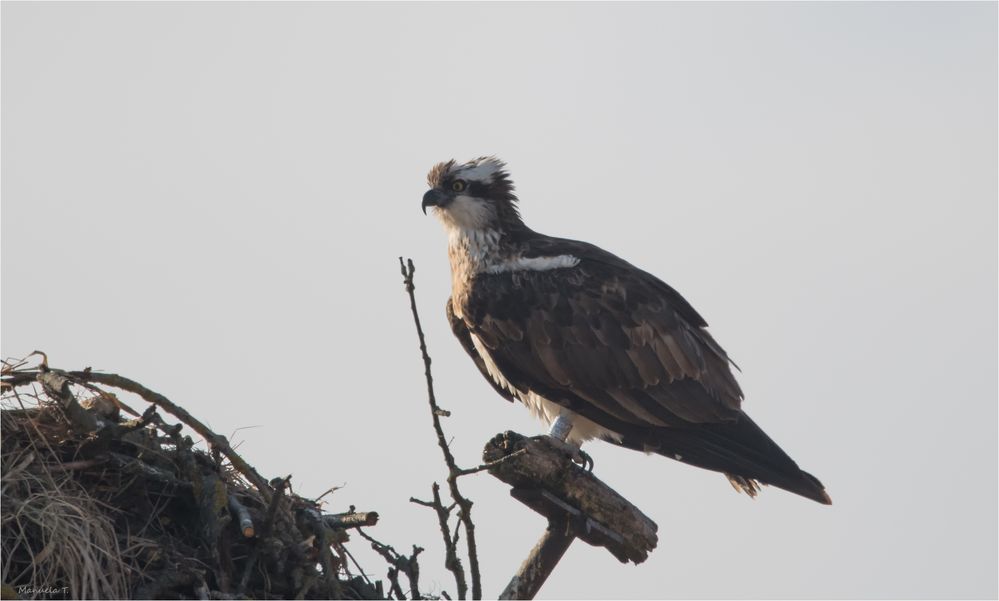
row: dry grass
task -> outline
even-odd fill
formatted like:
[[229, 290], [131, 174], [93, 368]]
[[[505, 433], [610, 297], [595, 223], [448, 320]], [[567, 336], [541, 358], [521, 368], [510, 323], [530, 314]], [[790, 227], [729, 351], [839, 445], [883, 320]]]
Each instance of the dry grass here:
[[[56, 447], [67, 440], [68, 432], [54, 408], [42, 401], [37, 393], [5, 396], [2, 425], [3, 451], [0, 463], [2, 478], [0, 492], [3, 565], [2, 578], [4, 583], [16, 583], [29, 591], [58, 590], [60, 596], [72, 598], [128, 598], [129, 575], [132, 571], [120, 551], [113, 521], [108, 515], [112, 508], [104, 506], [72, 477], [72, 471], [63, 468]], [[10, 406], [11, 401], [17, 402], [17, 408]]]

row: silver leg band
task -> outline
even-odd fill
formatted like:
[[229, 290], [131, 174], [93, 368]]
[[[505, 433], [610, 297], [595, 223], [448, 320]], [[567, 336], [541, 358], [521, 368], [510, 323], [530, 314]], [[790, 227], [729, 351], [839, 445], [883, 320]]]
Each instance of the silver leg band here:
[[565, 442], [573, 426], [570, 419], [563, 415], [559, 415], [552, 423], [549, 432], [549, 436]]

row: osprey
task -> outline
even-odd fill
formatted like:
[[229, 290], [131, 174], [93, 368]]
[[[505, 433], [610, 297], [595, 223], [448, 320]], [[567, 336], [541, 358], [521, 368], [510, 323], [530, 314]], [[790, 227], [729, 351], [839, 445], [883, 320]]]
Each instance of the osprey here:
[[741, 410], [742, 392], [730, 369], [731, 359], [707, 331], [707, 323], [678, 292], [654, 276], [592, 244], [542, 235], [526, 227], [518, 211], [518, 201], [504, 163], [494, 157], [483, 157], [460, 165], [451, 160], [434, 166], [427, 177], [430, 189], [423, 197], [422, 208], [432, 207], [447, 231], [452, 291], [445, 310], [454, 334], [492, 387], [509, 401], [518, 400], [551, 426], [550, 435], [577, 452], [581, 443], [595, 438], [725, 474], [735, 488], [755, 497], [759, 483], [773, 485], [825, 504], [832, 502], [820, 481], [803, 470]]

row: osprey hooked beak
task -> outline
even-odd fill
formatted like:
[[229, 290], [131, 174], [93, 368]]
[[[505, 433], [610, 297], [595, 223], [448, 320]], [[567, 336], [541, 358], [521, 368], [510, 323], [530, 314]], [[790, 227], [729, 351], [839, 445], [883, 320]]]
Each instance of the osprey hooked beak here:
[[427, 207], [446, 207], [454, 199], [438, 189], [430, 189], [423, 195], [422, 208], [424, 215], [427, 211]]

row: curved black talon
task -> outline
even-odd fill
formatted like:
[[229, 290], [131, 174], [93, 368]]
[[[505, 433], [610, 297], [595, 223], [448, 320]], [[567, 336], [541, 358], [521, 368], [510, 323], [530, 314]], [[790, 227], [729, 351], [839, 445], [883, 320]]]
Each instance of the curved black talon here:
[[573, 463], [578, 465], [583, 469], [592, 473], [594, 466], [594, 462], [591, 456], [583, 451], [578, 446], [548, 435], [531, 437], [539, 440], [542, 436], [556, 447], [563, 451], [570, 459]]

